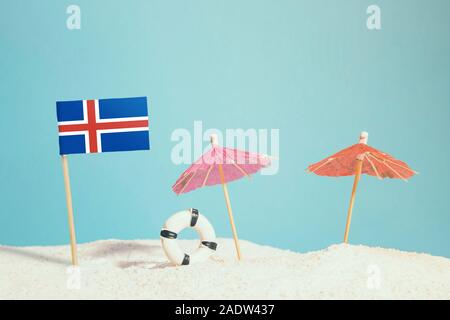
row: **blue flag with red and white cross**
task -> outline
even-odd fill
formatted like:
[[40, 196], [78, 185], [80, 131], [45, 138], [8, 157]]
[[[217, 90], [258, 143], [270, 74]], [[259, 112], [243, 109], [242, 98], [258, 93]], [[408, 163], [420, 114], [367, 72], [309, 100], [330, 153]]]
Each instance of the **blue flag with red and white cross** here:
[[123, 98], [90, 100], [60, 101], [56, 103], [59, 138], [60, 155], [64, 155], [68, 154], [89, 153], [141, 150], [150, 150], [149, 129], [149, 121], [146, 97], [137, 97], [135, 98]]

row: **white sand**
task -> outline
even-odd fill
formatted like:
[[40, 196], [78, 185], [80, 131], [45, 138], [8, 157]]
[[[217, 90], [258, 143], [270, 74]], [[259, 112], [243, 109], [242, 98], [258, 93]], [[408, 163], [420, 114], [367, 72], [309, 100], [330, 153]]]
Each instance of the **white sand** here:
[[[258, 245], [245, 241], [241, 242], [245, 261], [239, 263], [235, 261], [232, 241], [228, 239], [218, 239], [218, 252], [208, 261], [200, 265], [175, 267], [169, 265], [162, 251], [159, 240], [123, 241], [115, 240], [101, 241], [79, 245], [79, 255], [81, 267], [81, 288], [76, 290], [76, 275], [69, 280], [70, 290], [67, 285], [69, 276], [67, 272], [70, 251], [68, 246], [48, 247], [30, 247], [24, 248], [0, 246], [0, 299], [111, 299], [331, 299], [450, 299], [450, 259], [423, 254], [401, 252], [396, 250], [349, 245], [334, 245], [324, 250], [303, 254]], [[183, 247], [193, 248], [198, 241], [179, 241]]]

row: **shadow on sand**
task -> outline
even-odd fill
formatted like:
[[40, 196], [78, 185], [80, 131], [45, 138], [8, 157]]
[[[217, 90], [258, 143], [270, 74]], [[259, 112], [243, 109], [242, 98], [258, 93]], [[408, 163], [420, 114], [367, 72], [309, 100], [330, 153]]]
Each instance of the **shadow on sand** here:
[[[82, 265], [83, 256], [91, 259], [112, 257], [116, 255], [118, 259], [122, 255], [122, 260], [115, 262], [116, 266], [122, 269], [134, 267], [149, 269], [161, 269], [174, 266], [170, 263], [152, 260], [156, 254], [163, 256], [162, 250], [160, 246], [131, 242], [107, 242], [97, 244], [96, 247], [91, 250], [85, 250], [82, 254], [78, 253], [81, 259], [80, 264]], [[19, 256], [37, 261], [46, 262], [67, 266], [71, 266], [70, 255], [70, 249], [68, 246], [68, 258], [66, 259], [56, 257], [36, 252], [29, 248], [24, 249], [17, 247], [0, 247], [0, 253], [2, 253]], [[148, 255], [149, 260], [144, 260], [141, 254]], [[136, 255], [134, 260], [132, 255]], [[139, 255], [139, 260], [135, 258]]]
[[86, 250], [84, 254], [87, 256], [94, 258], [104, 258], [110, 256], [114, 256], [118, 255], [125, 254], [131, 255], [137, 253], [151, 254], [158, 250], [162, 250], [160, 246], [146, 244], [133, 242], [106, 242], [97, 244], [92, 250]]
[[71, 265], [70, 258], [64, 259], [51, 256], [31, 251], [30, 250], [29, 248], [25, 249], [10, 247], [0, 247], [0, 252], [4, 252], [4, 253], [23, 257], [44, 262], [49, 262], [66, 266], [70, 266]]
[[117, 263], [117, 266], [122, 269], [128, 269], [126, 268], [136, 267], [146, 269], [161, 269], [173, 267], [175, 266], [168, 262], [164, 262], [144, 261], [121, 261]]
[[[161, 269], [174, 266], [172, 264], [165, 262], [151, 260], [156, 256], [164, 257], [161, 246], [142, 243], [130, 242], [106, 242], [97, 245], [95, 249], [85, 253], [88, 256], [92, 258], [104, 258], [114, 256], [121, 257], [123, 259], [118, 261], [114, 264], [119, 268], [124, 269], [136, 267], [146, 269]], [[150, 260], [146, 260], [141, 255], [147, 255]]]

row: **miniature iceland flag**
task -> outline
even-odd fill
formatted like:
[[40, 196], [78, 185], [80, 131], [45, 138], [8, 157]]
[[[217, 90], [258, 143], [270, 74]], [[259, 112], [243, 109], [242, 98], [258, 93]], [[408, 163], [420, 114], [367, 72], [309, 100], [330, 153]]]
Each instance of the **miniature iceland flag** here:
[[63, 101], [56, 102], [58, 126], [60, 154], [93, 153], [121, 151], [144, 150], [150, 150], [149, 129], [149, 123], [146, 97], [107, 99], [89, 100]]

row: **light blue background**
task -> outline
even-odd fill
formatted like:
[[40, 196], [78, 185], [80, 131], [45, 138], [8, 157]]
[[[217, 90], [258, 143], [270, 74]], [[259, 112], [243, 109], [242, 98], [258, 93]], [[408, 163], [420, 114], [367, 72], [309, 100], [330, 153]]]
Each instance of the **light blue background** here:
[[[70, 156], [70, 165], [78, 242], [112, 238], [158, 238], [161, 226], [173, 212], [195, 206], [210, 219], [220, 237], [232, 237], [220, 186], [207, 188], [177, 197], [170, 187], [186, 167], [172, 164], [170, 135], [175, 128], [192, 129], [194, 120], [202, 120], [206, 128], [280, 128], [280, 172], [274, 176], [256, 176], [252, 181], [242, 180], [229, 185], [239, 234], [242, 239], [303, 252], [342, 242], [352, 178], [326, 178], [304, 173], [306, 166], [356, 142], [360, 131], [368, 130], [370, 144], [407, 162], [421, 173], [406, 184], [399, 180], [381, 181], [364, 175], [358, 191], [350, 235], [351, 243], [430, 253], [450, 257], [449, 216], [450, 158], [449, 147], [450, 121], [450, 2], [401, 0], [305, 1], [91, 1], [33, 1], [3, 0], [0, 5], [0, 130], [1, 138], [0, 177], [0, 244], [11, 245], [51, 245], [68, 243], [67, 217], [56, 126], [55, 101], [85, 98], [148, 96], [150, 101], [152, 148], [151, 152], [139, 152]], [[369, 31], [366, 27], [366, 7], [375, 2], [382, 9], [382, 31]], [[66, 28], [66, 7], [71, 4], [79, 4], [82, 11], [82, 30], [72, 32]]]

